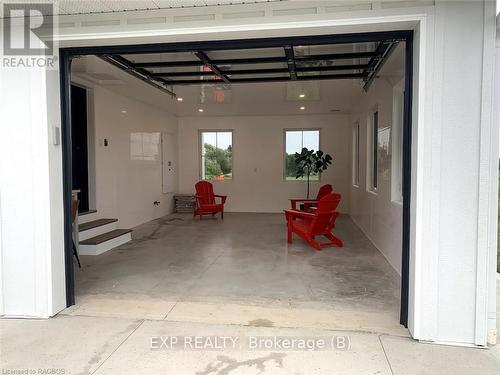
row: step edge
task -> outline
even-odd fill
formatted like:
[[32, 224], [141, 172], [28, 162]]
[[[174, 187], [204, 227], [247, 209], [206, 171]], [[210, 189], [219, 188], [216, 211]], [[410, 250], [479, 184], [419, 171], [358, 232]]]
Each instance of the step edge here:
[[108, 221], [98, 225], [87, 227], [89, 228], [81, 229], [79, 228], [79, 232], [85, 232], [85, 231], [101, 227], [102, 226], [108, 225], [119, 221], [118, 220], [117, 218], [101, 218], [103, 219], [98, 219], [83, 223], [79, 224], [79, 227], [86, 224], [94, 222], [100, 220], [110, 220]]
[[[106, 241], [96, 245], [83, 245], [79, 248], [80, 250], [80, 254], [86, 256], [97, 256], [105, 253], [112, 250], [116, 249], [116, 248], [132, 241], [130, 232], [125, 234], [117, 237], [109, 241]], [[111, 241], [115, 241], [115, 243], [110, 248], [108, 245]], [[117, 244], [116, 241], [116, 240], [120, 241]]]
[[[121, 236], [128, 234], [132, 232], [132, 229], [114, 229], [114, 230], [92, 237], [83, 241], [79, 242], [80, 245], [98, 245]], [[100, 236], [114, 232], [118, 232], [116, 231], [120, 231], [120, 233], [103, 241], [96, 243], [91, 243], [88, 241], [90, 241], [95, 238]]]

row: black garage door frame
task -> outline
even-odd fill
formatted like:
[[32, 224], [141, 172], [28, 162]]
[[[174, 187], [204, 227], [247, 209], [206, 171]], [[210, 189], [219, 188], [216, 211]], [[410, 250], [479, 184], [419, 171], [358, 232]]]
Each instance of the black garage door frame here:
[[74, 57], [85, 55], [126, 54], [172, 52], [189, 52], [199, 50], [266, 48], [281, 46], [285, 44], [302, 45], [375, 42], [390, 39], [405, 41], [405, 84], [403, 138], [403, 203], [402, 226], [402, 255], [400, 323], [407, 328], [408, 322], [409, 275], [410, 243], [410, 226], [411, 214], [410, 210], [411, 192], [412, 100], [413, 72], [413, 30], [401, 30], [399, 31], [324, 35], [226, 40], [194, 42], [187, 42], [129, 45], [74, 47], [60, 49], [60, 86], [63, 169], [64, 228], [65, 254], [66, 303], [68, 307], [75, 304], [75, 286], [72, 241], [71, 203], [72, 195], [72, 167], [71, 134], [70, 95], [71, 80], [70, 75], [71, 62]]

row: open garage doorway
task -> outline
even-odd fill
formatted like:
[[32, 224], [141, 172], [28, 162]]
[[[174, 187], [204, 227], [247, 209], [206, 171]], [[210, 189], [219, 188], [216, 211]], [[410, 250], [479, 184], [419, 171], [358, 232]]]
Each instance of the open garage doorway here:
[[[116, 309], [133, 310], [147, 318], [222, 322], [241, 324], [321, 327], [394, 332], [399, 323], [407, 326], [409, 265], [412, 50], [412, 31], [145, 45], [70, 48], [61, 50], [61, 68], [65, 188], [67, 304], [76, 312], [121, 314]], [[307, 182], [294, 178], [292, 156], [304, 147], [333, 155], [333, 165], [310, 182], [311, 197], [326, 183], [342, 196], [334, 232], [345, 246], [315, 250], [298, 237], [288, 245], [283, 209], [289, 209], [291, 198], [305, 198]], [[89, 151], [96, 166], [89, 177], [95, 182], [95, 211], [85, 216], [72, 215], [73, 188], [70, 84], [86, 85], [93, 93], [94, 149]], [[200, 220], [191, 213], [174, 212], [174, 195], [191, 196], [198, 180], [210, 180], [216, 193], [228, 196], [224, 221], [217, 217]], [[78, 253], [83, 268], [76, 267], [74, 254]]]

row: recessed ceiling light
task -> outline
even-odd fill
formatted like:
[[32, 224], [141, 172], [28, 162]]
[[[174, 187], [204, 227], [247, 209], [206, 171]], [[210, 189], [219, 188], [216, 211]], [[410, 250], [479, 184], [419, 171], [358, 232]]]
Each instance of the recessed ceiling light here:
[[201, 113], [205, 111], [204, 110], [203, 108], [199, 108], [198, 111], [199, 112]]
[[305, 106], [301, 106], [300, 109], [300, 110], [304, 110], [307, 108]]
[[126, 110], [122, 110], [121, 112], [122, 114], [126, 114], [128, 112]]
[[300, 94], [299, 97], [301, 98], [305, 98], [305, 94]]
[[177, 101], [180, 102], [184, 101], [183, 100], [183, 98], [181, 97], [177, 97]]

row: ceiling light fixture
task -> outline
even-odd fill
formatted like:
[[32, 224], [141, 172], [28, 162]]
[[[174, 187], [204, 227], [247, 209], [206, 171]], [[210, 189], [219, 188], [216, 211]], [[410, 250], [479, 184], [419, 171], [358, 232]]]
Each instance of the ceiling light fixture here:
[[121, 112], [122, 114], [126, 114], [128, 112], [126, 110], [122, 110]]
[[180, 102], [184, 101], [183, 100], [183, 98], [181, 97], [177, 97], [177, 101]]
[[202, 113], [203, 111], [204, 113], [204, 109], [200, 108], [199, 107], [198, 112]]
[[301, 106], [300, 109], [300, 110], [304, 110], [307, 108], [305, 106]]
[[301, 98], [305, 98], [305, 94], [300, 94], [299, 97]]

